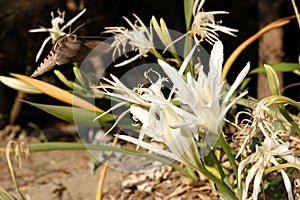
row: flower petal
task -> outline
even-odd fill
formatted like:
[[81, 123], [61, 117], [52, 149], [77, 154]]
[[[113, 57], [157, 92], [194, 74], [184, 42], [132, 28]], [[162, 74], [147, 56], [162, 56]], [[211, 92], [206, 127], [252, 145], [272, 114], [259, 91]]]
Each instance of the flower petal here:
[[160, 149], [156, 146], [154, 146], [146, 142], [144, 142], [140, 140], [130, 136], [124, 135], [119, 135], [118, 137], [123, 140], [127, 141], [136, 145], [144, 148], [151, 151], [171, 159], [176, 160], [176, 157], [171, 153], [165, 150], [161, 149]]
[[225, 97], [223, 102], [228, 102], [233, 93], [241, 83], [244, 79], [250, 69], [250, 63], [248, 62], [244, 69], [240, 72], [238, 76]]

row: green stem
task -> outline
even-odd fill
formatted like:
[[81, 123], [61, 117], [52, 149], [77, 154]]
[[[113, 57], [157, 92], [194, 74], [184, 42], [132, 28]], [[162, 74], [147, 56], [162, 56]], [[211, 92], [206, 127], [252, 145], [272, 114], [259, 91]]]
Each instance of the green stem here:
[[[267, 184], [269, 186], [274, 186], [279, 185], [277, 184], [283, 180], [282, 176], [280, 176], [276, 178]], [[297, 168], [290, 168], [287, 170], [287, 174], [289, 175], [293, 173], [296, 169]]]
[[30, 144], [27, 146], [30, 152], [50, 151], [55, 150], [95, 150], [108, 151], [117, 152], [134, 155], [139, 157], [143, 157], [149, 159], [157, 161], [170, 166], [174, 169], [178, 171], [185, 176], [189, 177], [193, 180], [195, 180], [195, 176], [191, 175], [190, 173], [183, 169], [178, 165], [171, 161], [160, 156], [155, 155], [134, 150], [117, 147], [110, 146], [104, 145], [100, 145], [86, 144], [70, 142], [46, 142], [48, 143], [44, 143]]
[[207, 156], [207, 159], [210, 159], [208, 160], [215, 164], [218, 170], [222, 180], [225, 179], [225, 174], [223, 168], [220, 163], [220, 162], [216, 156], [213, 150], [209, 152]]
[[15, 198], [11, 195], [5, 190], [0, 186], [0, 199], [9, 200], [14, 200], [17, 198]]
[[292, 126], [296, 131], [299, 136], [300, 134], [300, 129], [298, 124], [294, 121], [285, 108], [281, 103], [280, 105], [279, 103], [278, 108], [280, 112], [285, 118]]
[[161, 60], [165, 61], [165, 59], [157, 50], [153, 48], [154, 49], [150, 49], [149, 52], [155, 56], [157, 58]]
[[219, 143], [222, 147], [224, 151], [227, 156], [232, 167], [235, 174], [236, 179], [238, 176], [238, 169], [236, 164], [235, 159], [227, 142], [225, 139], [224, 134], [222, 133], [219, 138], [218, 141]]
[[233, 200], [237, 200], [237, 198], [233, 191], [229, 188], [227, 184], [216, 177], [212, 174], [201, 164], [198, 166], [198, 170], [210, 180], [210, 181], [214, 182], [218, 191], [222, 196], [224, 199]]

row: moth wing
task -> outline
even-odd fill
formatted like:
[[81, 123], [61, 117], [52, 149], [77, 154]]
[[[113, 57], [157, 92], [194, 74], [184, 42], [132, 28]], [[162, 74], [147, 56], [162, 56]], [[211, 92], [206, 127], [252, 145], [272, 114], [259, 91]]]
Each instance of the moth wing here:
[[69, 63], [71, 58], [75, 57], [79, 50], [81, 45], [81, 42], [79, 41], [75, 41], [71, 43], [66, 43], [65, 45], [58, 47], [57, 51], [57, 55], [56, 64], [58, 65], [62, 65], [68, 63]]

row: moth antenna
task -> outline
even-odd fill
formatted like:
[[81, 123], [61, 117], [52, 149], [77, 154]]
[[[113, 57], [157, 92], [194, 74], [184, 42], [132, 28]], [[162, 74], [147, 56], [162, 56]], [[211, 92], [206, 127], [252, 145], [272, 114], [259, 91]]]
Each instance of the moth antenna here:
[[111, 37], [97, 36], [77, 36], [77, 38], [86, 39], [108, 39]]
[[73, 34], [71, 32], [72, 23], [69, 28], [69, 34]]
[[80, 25], [70, 34], [73, 34], [79, 29], [85, 25], [85, 23], [84, 23]]

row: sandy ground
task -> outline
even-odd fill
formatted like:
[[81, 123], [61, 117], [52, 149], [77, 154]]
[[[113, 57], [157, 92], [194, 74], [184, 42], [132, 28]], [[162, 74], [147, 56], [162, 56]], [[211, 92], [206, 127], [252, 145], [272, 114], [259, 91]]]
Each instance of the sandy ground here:
[[[18, 169], [17, 164], [12, 155], [12, 158], [18, 184], [23, 194], [28, 196], [30, 200], [89, 200], [96, 199], [96, 193], [100, 171], [98, 168], [93, 175], [91, 168], [92, 158], [90, 153], [86, 151], [72, 150], [66, 151], [54, 151], [31, 153], [27, 160], [22, 159], [22, 170]], [[193, 181], [183, 176], [178, 172], [173, 170], [167, 166], [153, 164], [153, 171], [145, 173], [134, 173], [108, 168], [104, 185], [103, 196], [103, 200], [137, 200], [141, 199], [152, 200], [181, 200], [203, 199], [207, 200], [212, 199], [218, 199], [210, 184], [206, 181]], [[18, 197], [10, 175], [6, 159], [5, 154], [1, 152], [0, 157], [0, 185], [11, 194], [13, 194]], [[3, 140], [0, 144], [1, 147], [6, 146]]]
[[[50, 152], [42, 152], [32, 153], [27, 160], [22, 161], [22, 171], [15, 167], [18, 183], [22, 192], [27, 195], [33, 200], [43, 199], [45, 200], [84, 199], [88, 200], [91, 199], [95, 199], [98, 179], [100, 169], [93, 175], [89, 165], [91, 158], [89, 153], [85, 151], [52, 151]], [[1, 186], [14, 195], [15, 191], [13, 184], [6, 162], [5, 154], [1, 154], [0, 161], [2, 166], [0, 170], [0, 174]], [[109, 168], [105, 182], [104, 189], [104, 193], [120, 187], [121, 180], [125, 173]]]

